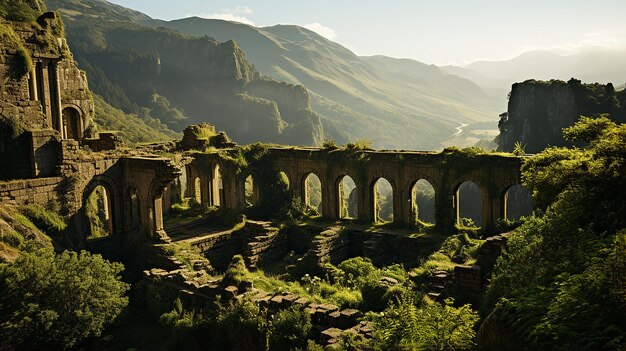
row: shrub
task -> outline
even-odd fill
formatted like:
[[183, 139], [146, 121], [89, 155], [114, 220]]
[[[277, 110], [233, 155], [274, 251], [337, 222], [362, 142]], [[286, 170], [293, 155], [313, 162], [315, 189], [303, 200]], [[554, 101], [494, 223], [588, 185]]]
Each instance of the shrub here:
[[289, 350], [302, 349], [307, 347], [307, 337], [312, 326], [310, 318], [310, 314], [298, 308], [293, 307], [289, 309], [278, 311], [274, 316], [270, 324], [269, 333], [269, 343], [270, 349], [279, 351], [283, 350], [287, 351]]
[[22, 213], [27, 217], [40, 229], [49, 235], [53, 236], [58, 235], [64, 231], [68, 227], [63, 217], [57, 213], [49, 210], [40, 205], [33, 204], [31, 205], [27, 205], [21, 208]]
[[128, 298], [124, 296], [129, 286], [121, 281], [119, 275], [124, 268], [121, 264], [108, 262], [98, 255], [93, 255], [84, 251], [80, 253], [66, 251], [56, 256], [52, 249], [42, 249], [32, 253], [24, 252], [12, 265], [0, 266], [0, 336], [3, 341], [3, 346], [12, 349], [67, 349], [88, 336], [99, 336], [105, 326], [116, 318], [128, 302]]
[[379, 349], [408, 350], [467, 350], [474, 346], [475, 331], [474, 326], [479, 319], [478, 314], [467, 305], [457, 308], [453, 307], [451, 299], [446, 300], [445, 304], [433, 303], [422, 305], [420, 301], [414, 297], [405, 294], [397, 303], [391, 304], [375, 322], [377, 326], [374, 342]]
[[344, 288], [338, 290], [330, 296], [330, 299], [337, 303], [341, 308], [358, 308], [362, 304], [363, 300], [362, 293], [358, 290], [352, 290]]
[[0, 236], [0, 241], [5, 243], [12, 247], [17, 249], [21, 248], [24, 243], [24, 237], [19, 233], [13, 230], [9, 229], [10, 230], [2, 230], [2, 232]]
[[242, 255], [235, 255], [232, 259], [230, 264], [226, 271], [223, 279], [227, 282], [234, 282], [236, 283], [245, 280], [249, 272], [246, 266]]
[[217, 319], [218, 331], [217, 335], [218, 339], [218, 345], [223, 345], [225, 350], [242, 351], [266, 350], [267, 326], [266, 311], [260, 309], [259, 305], [247, 298], [231, 302], [226, 308], [222, 307]]

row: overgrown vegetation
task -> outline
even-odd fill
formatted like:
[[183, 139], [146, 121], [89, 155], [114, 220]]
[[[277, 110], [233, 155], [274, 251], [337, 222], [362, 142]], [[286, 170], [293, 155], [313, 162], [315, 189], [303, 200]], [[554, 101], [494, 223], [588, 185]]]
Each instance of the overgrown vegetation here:
[[117, 317], [129, 301], [125, 295], [128, 285], [120, 281], [119, 275], [124, 268], [121, 264], [108, 262], [98, 255], [92, 255], [84, 251], [80, 253], [66, 251], [56, 256], [51, 247], [30, 252], [23, 252], [13, 264], [0, 266], [0, 336], [3, 341], [0, 348], [4, 350], [19, 349], [68, 349], [84, 338], [91, 336], [99, 336], [105, 326]]
[[[19, 66], [22, 71], [18, 73], [24, 74], [28, 73], [32, 69], [33, 65], [31, 56], [29, 52], [24, 45], [22, 41], [13, 30], [11, 26], [0, 23], [0, 43], [7, 48], [9, 52], [15, 54], [19, 62]], [[0, 9], [0, 15], [2, 10]]]
[[94, 94], [95, 111], [94, 120], [98, 127], [98, 131], [107, 131], [112, 130], [121, 131], [126, 142], [132, 145], [138, 143], [166, 141], [178, 138], [179, 134], [175, 133], [157, 119], [147, 115], [140, 117], [134, 114], [127, 114], [105, 102], [100, 96]]
[[449, 299], [443, 304], [432, 302], [425, 299], [418, 299], [409, 295], [405, 295], [391, 305], [375, 320], [378, 327], [374, 341], [377, 349], [384, 350], [471, 350], [475, 344], [474, 339], [476, 333], [474, 328], [479, 319], [478, 314], [468, 304], [458, 308], [452, 306], [453, 301]]
[[40, 205], [32, 204], [21, 207], [21, 212], [31, 220], [37, 227], [41, 229], [47, 234], [51, 236], [56, 236], [62, 233], [67, 228], [67, 224], [64, 218], [55, 211], [51, 211]]
[[0, 17], [4, 18], [8, 20], [24, 22], [32, 22], [36, 20], [39, 15], [46, 11], [46, 7], [43, 1], [39, 0], [0, 0]]
[[584, 141], [586, 145], [583, 149], [550, 148], [530, 159], [523, 166], [524, 184], [533, 191], [538, 205], [545, 211], [530, 218], [518, 229], [519, 234], [511, 238], [506, 253], [498, 260], [485, 301], [485, 312], [490, 314], [480, 332], [487, 347], [494, 349], [513, 339], [515, 345], [536, 349], [619, 349], [624, 343], [626, 300], [623, 288], [625, 280], [626, 198], [624, 191], [626, 184], [626, 124], [619, 125], [603, 117], [594, 119], [583, 117], [578, 123], [564, 131], [565, 138], [572, 141]]

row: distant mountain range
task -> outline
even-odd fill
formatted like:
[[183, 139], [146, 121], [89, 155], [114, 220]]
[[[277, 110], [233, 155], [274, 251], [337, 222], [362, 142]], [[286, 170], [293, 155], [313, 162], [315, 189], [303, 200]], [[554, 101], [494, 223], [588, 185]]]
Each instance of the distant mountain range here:
[[[572, 56], [561, 56], [545, 52], [532, 52], [507, 61], [479, 61], [464, 67], [439, 67], [408, 59], [397, 59], [383, 56], [359, 57], [346, 48], [302, 27], [291, 25], [279, 25], [260, 28], [234, 22], [194, 17], [171, 21], [153, 19], [142, 13], [100, 0], [47, 0], [48, 6], [61, 12], [68, 23], [68, 39], [72, 50], [93, 39], [72, 31], [90, 31], [95, 21], [101, 23], [98, 30], [106, 32], [105, 51], [120, 48], [122, 31], [132, 31], [140, 42], [150, 39], [167, 28], [198, 38], [206, 35], [208, 41], [224, 42], [232, 40], [241, 48], [242, 62], [251, 62], [250, 73], [258, 72], [272, 81], [281, 81], [306, 88], [308, 95], [296, 108], [285, 107], [285, 102], [293, 97], [285, 92], [295, 88], [273, 90], [266, 83], [261, 92], [248, 84], [237, 93], [277, 103], [277, 111], [266, 118], [252, 119], [246, 114], [255, 113], [255, 108], [220, 107], [220, 101], [193, 93], [203, 85], [193, 79], [171, 83], [160, 77], [157, 83], [148, 81], [169, 108], [167, 116], [189, 115], [186, 122], [204, 121], [215, 124], [244, 143], [258, 139], [266, 141], [310, 143], [331, 138], [340, 143], [361, 138], [372, 139], [375, 146], [390, 148], [432, 149], [449, 144], [466, 145], [484, 138], [493, 138], [499, 114], [506, 109], [506, 97], [512, 83], [532, 78], [543, 79], [576, 77], [585, 81], [615, 81], [618, 85], [626, 81], [625, 52], [597, 52]], [[166, 49], [179, 50], [188, 46], [177, 43], [192, 40], [187, 37], [169, 34], [156, 56], [167, 56]], [[130, 98], [132, 85], [110, 81], [110, 72], [99, 77], [90, 76], [90, 80], [109, 80], [114, 88]], [[79, 50], [78, 62], [98, 71], [100, 63], [86, 59], [85, 50]], [[181, 89], [178, 84], [189, 84], [184, 93], [203, 100], [194, 102], [181, 98], [171, 86]], [[210, 66], [190, 59], [199, 74]], [[170, 59], [171, 70], [186, 69], [175, 65], [188, 63]], [[128, 108], [103, 96], [109, 103], [128, 112]], [[116, 41], [109, 42], [113, 26], [117, 32]], [[194, 54], [185, 50], [172, 55], [173, 57]], [[138, 47], [147, 54], [156, 48]], [[150, 102], [144, 101], [139, 105], [149, 108]], [[299, 111], [308, 107], [313, 111], [303, 113]], [[129, 53], [138, 48], [124, 47]], [[291, 134], [298, 136], [292, 139], [285, 136]], [[267, 132], [267, 128], [281, 132]], [[118, 61], [125, 55], [116, 55]]]
[[558, 79], [566, 81], [573, 77], [584, 82], [593, 83], [607, 83], [611, 82], [617, 87], [626, 83], [626, 50], [590, 49], [580, 53], [568, 55], [561, 55], [546, 51], [530, 51], [509, 60], [497, 61], [476, 61], [464, 67], [446, 66], [440, 68], [445, 71], [471, 80], [489, 92], [501, 95], [509, 92], [513, 83], [529, 79], [544, 80]]

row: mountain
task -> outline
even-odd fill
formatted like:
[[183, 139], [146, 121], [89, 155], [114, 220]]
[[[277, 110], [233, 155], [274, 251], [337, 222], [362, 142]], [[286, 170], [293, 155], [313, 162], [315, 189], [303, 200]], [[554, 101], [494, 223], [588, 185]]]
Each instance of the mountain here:
[[[278, 132], [269, 133], [269, 141], [288, 142], [311, 143], [312, 136], [303, 139], [298, 127], [308, 129], [305, 134], [314, 134], [318, 138], [332, 138], [341, 143], [362, 138], [373, 139], [374, 145], [391, 148], [438, 148], [449, 142], [461, 124], [478, 125], [488, 124], [488, 128], [495, 129], [498, 109], [494, 100], [469, 80], [446, 73], [437, 67], [410, 60], [400, 60], [383, 57], [359, 57], [346, 48], [302, 27], [290, 25], [281, 25], [259, 28], [239, 23], [193, 17], [169, 22], [153, 19], [143, 14], [100, 0], [48, 0], [49, 6], [60, 11], [68, 23], [68, 35], [71, 46], [94, 42], [93, 38], [81, 36], [93, 26], [94, 18], [106, 24], [107, 49], [120, 42], [110, 43], [110, 27], [123, 26], [127, 31], [131, 25], [146, 31], [148, 26], [154, 31], [165, 32], [165, 28], [218, 43], [232, 40], [242, 49], [242, 53], [265, 80], [284, 81], [294, 86], [304, 86], [309, 104], [315, 113], [290, 119], [282, 110], [279, 118], [265, 118], [257, 122], [243, 113], [255, 113], [256, 109], [240, 109], [240, 114], [229, 113], [228, 124], [221, 116], [225, 110], [221, 108], [215, 109], [215, 98], [189, 92], [198, 90], [195, 79], [186, 80], [187, 89], [179, 86], [175, 89], [185, 92], [186, 100], [172, 96], [174, 92], [158, 87], [158, 98], [167, 101], [177, 112], [169, 113], [180, 117], [174, 122], [183, 123], [203, 120], [224, 128], [237, 140], [245, 142], [257, 138], [255, 134], [268, 123]], [[126, 111], [141, 112], [135, 105], [134, 110], [126, 105], [139, 100], [141, 107], [151, 108], [149, 98], [128, 95], [129, 84], [113, 83], [118, 89], [112, 89], [110, 96], [116, 95], [113, 90], [124, 92], [129, 101], [112, 102], [106, 95], [106, 100]], [[99, 81], [110, 80], [113, 72], [108, 71]], [[77, 55], [79, 64], [87, 62], [86, 57]], [[244, 85], [245, 94], [251, 95], [247, 81]], [[264, 98], [287, 95], [273, 93], [260, 98]], [[192, 104], [192, 99], [201, 99], [203, 103]], [[140, 47], [146, 47], [144, 34]], [[304, 102], [297, 109], [308, 107]], [[190, 119], [183, 122], [181, 114]], [[468, 143], [457, 137], [458, 143]], [[166, 62], [160, 57], [163, 68]], [[294, 135], [291, 140], [284, 135]], [[101, 68], [93, 66], [94, 72]]]
[[312, 94], [313, 109], [334, 124], [327, 129], [333, 136], [342, 135], [343, 139], [372, 138], [377, 146], [415, 148], [428, 148], [439, 147], [455, 133], [455, 128], [461, 123], [491, 122], [494, 128], [497, 118], [497, 104], [475, 84], [468, 80], [449, 74], [432, 65], [426, 65], [413, 60], [391, 58], [382, 56], [368, 57], [359, 57], [346, 48], [302, 27], [291, 25], [278, 25], [260, 28], [244, 24], [220, 20], [194, 17], [171, 21], [157, 21], [143, 22], [155, 26], [163, 26], [196, 36], [209, 35], [221, 41], [231, 39], [239, 43], [249, 59], [262, 74], [292, 83], [305, 85]]
[[87, 71], [92, 90], [114, 107], [136, 115], [157, 117], [171, 128], [180, 131], [186, 124], [209, 122], [226, 131], [239, 142], [261, 141], [294, 144], [321, 144], [324, 135], [320, 116], [313, 112], [307, 90], [303, 87], [261, 77], [238, 44], [232, 40], [221, 42], [209, 37], [195, 37], [165, 28], [151, 28], [138, 22], [149, 20], [148, 16], [99, 0], [50, 0], [47, 6], [60, 12], [66, 25], [67, 39], [79, 66]]
[[[446, 72], [463, 77], [473, 81], [492, 94], [499, 95], [507, 94], [511, 89], [511, 85], [516, 82], [521, 82], [529, 79], [544, 80], [558, 79], [566, 81], [573, 77], [588, 83], [613, 83], [617, 86], [626, 82], [626, 50], [591, 49], [586, 51], [570, 55], [561, 55], [547, 51], [535, 51], [527, 52], [509, 60], [495, 61], [477, 61], [463, 67], [449, 66], [441, 67]], [[504, 99], [501, 103], [505, 103]]]

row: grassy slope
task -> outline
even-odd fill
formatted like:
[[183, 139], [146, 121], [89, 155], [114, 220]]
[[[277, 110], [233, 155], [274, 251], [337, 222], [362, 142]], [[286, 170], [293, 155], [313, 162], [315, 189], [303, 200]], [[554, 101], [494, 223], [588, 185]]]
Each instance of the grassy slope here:
[[[210, 35], [219, 40], [233, 39], [239, 43], [259, 71], [275, 78], [304, 85], [318, 97], [313, 99], [314, 109], [332, 122], [337, 130], [347, 138], [370, 137], [375, 136], [374, 144], [392, 147], [432, 147], [451, 135], [459, 122], [469, 123], [495, 120], [497, 109], [490, 107], [491, 102], [479, 87], [469, 81], [443, 72], [434, 66], [421, 64], [415, 61], [376, 57], [372, 58], [358, 57], [345, 48], [301, 27], [281, 25], [259, 28], [225, 21], [190, 18], [176, 21], [150, 23], [154, 25], [162, 25], [194, 35]], [[402, 71], [394, 70], [398, 62], [411, 61]]]
[[165, 141], [178, 138], [179, 134], [169, 129], [157, 119], [151, 118], [141, 118], [132, 114], [127, 114], [120, 110], [109, 105], [100, 97], [95, 94], [94, 99], [96, 110], [94, 119], [98, 127], [98, 131], [122, 131], [124, 139], [132, 144], [137, 143]]

